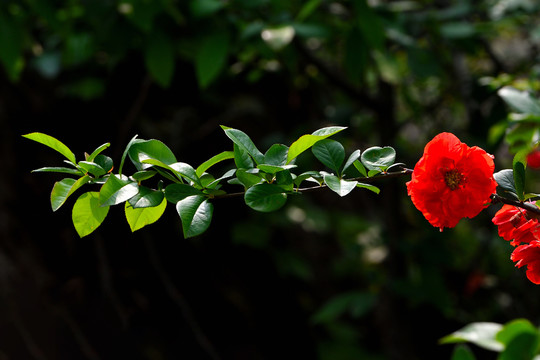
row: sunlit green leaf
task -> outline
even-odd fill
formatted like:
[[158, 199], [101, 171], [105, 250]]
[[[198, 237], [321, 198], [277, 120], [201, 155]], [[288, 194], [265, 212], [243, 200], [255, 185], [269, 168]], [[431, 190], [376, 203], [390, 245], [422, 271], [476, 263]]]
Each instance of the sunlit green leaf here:
[[74, 153], [64, 144], [60, 141], [53, 137], [39, 132], [33, 132], [35, 133], [30, 133], [22, 136], [24, 137], [42, 144], [47, 146], [55, 150], [63, 155], [70, 161], [73, 163], [76, 163], [76, 159]]
[[71, 178], [66, 178], [62, 180], [55, 183], [52, 190], [51, 195], [51, 206], [53, 211], [57, 210], [64, 204], [68, 197], [72, 194], [83, 185], [89, 182], [90, 178], [88, 175], [86, 175], [76, 180]]
[[96, 157], [99, 154], [110, 146], [110, 143], [106, 143], [100, 146], [86, 158], [86, 162], [87, 161], [93, 162]]
[[222, 161], [230, 159], [234, 159], [234, 152], [230, 151], [225, 151], [221, 153], [214, 156], [200, 165], [196, 170], [196, 175], [200, 177], [204, 172], [214, 165]]
[[75, 228], [78, 234], [81, 238], [88, 235], [98, 228], [107, 216], [109, 210], [109, 206], [101, 206], [99, 199], [99, 192], [87, 192], [80, 196], [75, 203], [72, 212], [72, 220]]
[[345, 127], [328, 127], [320, 129], [308, 135], [302, 135], [299, 139], [292, 143], [289, 149], [287, 157], [287, 164], [297, 157], [306, 150], [312, 147], [317, 142], [335, 134], [347, 128]]
[[163, 142], [153, 139], [151, 140], [134, 140], [133, 143], [128, 149], [128, 155], [138, 170], [143, 170], [152, 166], [150, 163], [144, 164], [143, 161], [151, 159], [159, 161], [167, 165], [174, 163], [177, 161], [175, 156], [171, 150]]
[[134, 208], [130, 203], [126, 202], [125, 205], [125, 215], [131, 230], [133, 232], [140, 229], [145, 226], [153, 223], [157, 221], [162, 215], [166, 209], [167, 201], [162, 198], [162, 201], [155, 206], [149, 207]]
[[454, 343], [469, 342], [486, 349], [494, 351], [502, 351], [504, 347], [502, 343], [496, 340], [496, 335], [503, 327], [501, 324], [489, 322], [476, 322], [467, 325], [461, 329], [451, 334], [444, 337], [439, 342], [443, 344]]
[[104, 175], [107, 172], [101, 166], [93, 162], [87, 161], [81, 161], [77, 164], [84, 169], [86, 173], [89, 173], [97, 177]]

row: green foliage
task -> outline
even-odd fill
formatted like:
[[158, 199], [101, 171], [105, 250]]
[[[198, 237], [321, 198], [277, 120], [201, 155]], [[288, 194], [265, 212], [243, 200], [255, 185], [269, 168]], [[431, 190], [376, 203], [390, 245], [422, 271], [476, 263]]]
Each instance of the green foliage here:
[[[540, 333], [539, 329], [535, 327], [526, 319], [515, 319], [503, 325], [496, 323], [472, 323], [457, 331], [441, 339], [440, 343], [444, 344], [457, 343], [471, 343], [482, 348], [500, 353], [496, 359], [503, 360], [518, 359], [527, 360], [531, 360], [540, 358]], [[472, 352], [458, 345], [456, 348], [452, 359], [474, 359]]]
[[[345, 129], [340, 127], [331, 127], [320, 129], [309, 135], [302, 136], [289, 147], [282, 144], [274, 144], [263, 154], [247, 134], [239, 130], [223, 126], [224, 134], [233, 141], [233, 151], [224, 151], [212, 157], [196, 168], [184, 162], [178, 162], [170, 148], [160, 141], [154, 139], [148, 140], [133, 138], [125, 149], [118, 174], [112, 173], [114, 160], [100, 153], [110, 147], [109, 143], [103, 144], [82, 161], [76, 163], [75, 156], [69, 148], [53, 137], [38, 132], [23, 136], [52, 148], [68, 158], [68, 162], [74, 169], [58, 167], [40, 168], [37, 172], [69, 173], [79, 178], [65, 178], [54, 185], [51, 194], [51, 205], [54, 212], [59, 209], [72, 194], [86, 184], [101, 185], [98, 192], [89, 191], [80, 196], [73, 209], [73, 221], [78, 234], [82, 237], [90, 234], [102, 223], [110, 207], [124, 203], [125, 215], [131, 230], [135, 231], [158, 220], [164, 213], [167, 201], [173, 203], [181, 220], [184, 238], [199, 236], [209, 228], [213, 214], [213, 200], [230, 196], [242, 195], [247, 206], [259, 212], [271, 212], [283, 207], [291, 194], [298, 194], [305, 190], [326, 187], [342, 197], [358, 187], [379, 193], [379, 188], [358, 180], [371, 180], [372, 176], [384, 177], [395, 158], [395, 152], [391, 147], [367, 149], [367, 155], [359, 161], [361, 150], [354, 150], [345, 163], [345, 149], [340, 142], [326, 138]], [[335, 172], [310, 170], [297, 176], [290, 171], [298, 167], [291, 163], [296, 157], [309, 148], [321, 163]], [[233, 160], [237, 168], [230, 169], [217, 179], [206, 171], [212, 167], [227, 160]], [[377, 169], [369, 174], [362, 170], [363, 178], [345, 179], [344, 172], [354, 164], [357, 169]], [[121, 173], [126, 156], [130, 158], [137, 171], [130, 177]], [[227, 179], [228, 185], [243, 185], [243, 193], [231, 193], [222, 189], [222, 181]], [[162, 176], [156, 187], [142, 184], [154, 179], [156, 175]], [[299, 186], [305, 181], [315, 182], [317, 186], [304, 189]], [[168, 185], [164, 186], [164, 181], [171, 181]]]

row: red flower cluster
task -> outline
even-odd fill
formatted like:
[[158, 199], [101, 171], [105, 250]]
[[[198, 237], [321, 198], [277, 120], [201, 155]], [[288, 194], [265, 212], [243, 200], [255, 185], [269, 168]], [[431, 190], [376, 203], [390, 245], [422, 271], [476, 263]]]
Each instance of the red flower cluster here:
[[438, 227], [442, 231], [444, 227], [453, 227], [464, 217], [472, 218], [489, 205], [491, 196], [495, 191], [497, 184], [493, 178], [494, 167], [493, 156], [477, 146], [470, 147], [463, 143], [454, 135], [450, 133], [441, 133], [429, 142], [425, 147], [423, 156], [415, 166], [411, 181], [407, 183], [408, 194], [416, 207], [433, 226]]
[[504, 205], [495, 215], [492, 221], [498, 228], [499, 235], [510, 242], [513, 246], [517, 246], [511, 256], [511, 260], [515, 262], [517, 267], [527, 266], [526, 274], [529, 280], [536, 284], [540, 284], [540, 224], [536, 216], [529, 211], [510, 205]]

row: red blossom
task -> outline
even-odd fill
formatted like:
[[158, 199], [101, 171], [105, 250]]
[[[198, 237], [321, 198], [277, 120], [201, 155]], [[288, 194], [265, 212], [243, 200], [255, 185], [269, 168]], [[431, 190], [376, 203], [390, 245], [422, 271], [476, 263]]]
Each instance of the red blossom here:
[[527, 266], [526, 275], [529, 280], [535, 284], [540, 284], [540, 241], [535, 240], [527, 244], [521, 245], [516, 248], [513, 252], [511, 256], [511, 261], [517, 262], [515, 267], [521, 267], [525, 265]]
[[512, 246], [517, 246], [523, 243], [529, 243], [534, 240], [537, 240], [537, 237], [540, 233], [540, 225], [537, 218], [525, 210], [514, 206], [505, 204], [495, 215], [492, 220], [493, 223], [498, 226], [498, 234], [506, 240], [511, 241]]
[[416, 207], [432, 225], [441, 229], [454, 227], [460, 219], [466, 217], [470, 218], [474, 217], [490, 203], [490, 197], [495, 191], [497, 185], [493, 177], [494, 167], [493, 156], [476, 146], [470, 147], [463, 143], [454, 135], [450, 133], [441, 133], [428, 143], [425, 147], [423, 155], [414, 168], [411, 181], [407, 183], [408, 194]]

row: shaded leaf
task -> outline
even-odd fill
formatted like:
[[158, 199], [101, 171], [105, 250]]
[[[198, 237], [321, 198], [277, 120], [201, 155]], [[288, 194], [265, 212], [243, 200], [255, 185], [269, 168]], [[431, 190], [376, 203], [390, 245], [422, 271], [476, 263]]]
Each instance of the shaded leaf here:
[[184, 237], [185, 238], [193, 237], [201, 234], [207, 230], [212, 220], [213, 206], [205, 196], [197, 195], [192, 195], [176, 203], [176, 208], [181, 219]]
[[223, 31], [208, 35], [201, 40], [195, 55], [195, 63], [196, 73], [199, 85], [202, 88], [206, 88], [220, 73], [226, 64], [229, 48], [229, 36], [227, 31]]
[[196, 189], [189, 185], [185, 184], [169, 184], [165, 189], [165, 197], [169, 202], [176, 203], [184, 199], [189, 196], [198, 195], [204, 195], [200, 190]]
[[245, 203], [254, 210], [262, 212], [269, 212], [274, 211], [282, 207], [286, 202], [287, 196], [283, 188], [277, 185], [262, 183], [253, 186], [247, 190], [244, 196]]
[[163, 192], [164, 191], [154, 190], [144, 186], [139, 186], [139, 192], [131, 198], [128, 201], [131, 207], [135, 208], [133, 209], [140, 208], [153, 207], [157, 206], [162, 203], [165, 196]]
[[158, 32], [153, 32], [151, 37], [147, 42], [144, 52], [145, 64], [149, 72], [157, 83], [164, 88], [169, 87], [173, 77], [175, 65], [175, 56], [173, 47], [170, 39], [165, 34]]
[[257, 164], [264, 163], [264, 156], [258, 149], [253, 142], [249, 136], [240, 130], [235, 129], [227, 127], [222, 125], [222, 128], [227, 136], [240, 148], [248, 153], [253, 159]]
[[105, 184], [101, 188], [99, 195], [100, 205], [105, 206], [116, 205], [125, 201], [129, 200], [139, 192], [139, 187], [137, 183], [125, 178], [120, 179], [120, 178], [113, 174], [111, 174]]
[[391, 147], [380, 147], [376, 146], [365, 150], [361, 156], [361, 161], [365, 167], [369, 170], [384, 170], [388, 167], [393, 164], [395, 160], [396, 154], [395, 150]]
[[343, 163], [345, 156], [345, 151], [343, 145], [335, 140], [328, 139], [324, 139], [319, 141], [313, 145], [312, 150], [314, 156], [326, 166], [334, 171], [340, 175], [340, 168]]

